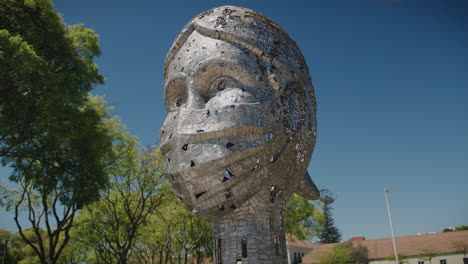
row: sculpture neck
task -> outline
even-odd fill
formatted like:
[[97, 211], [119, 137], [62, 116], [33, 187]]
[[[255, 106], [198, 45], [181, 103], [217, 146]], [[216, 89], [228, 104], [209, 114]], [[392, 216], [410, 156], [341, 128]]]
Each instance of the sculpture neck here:
[[[242, 263], [255, 264], [283, 264], [287, 263], [287, 251], [285, 233], [284, 227], [285, 201], [278, 197], [271, 203], [268, 193], [259, 193], [228, 215], [214, 220], [213, 224], [214, 240], [214, 264], [238, 264]], [[268, 198], [267, 203], [263, 199]]]

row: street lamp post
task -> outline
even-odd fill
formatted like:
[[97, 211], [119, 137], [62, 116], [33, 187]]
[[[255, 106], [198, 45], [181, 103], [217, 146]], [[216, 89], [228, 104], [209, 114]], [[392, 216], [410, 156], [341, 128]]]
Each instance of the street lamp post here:
[[384, 188], [388, 212], [390, 225], [392, 236], [393, 245], [395, 257], [396, 264], [399, 264], [398, 252], [397, 249], [396, 242], [395, 238], [393, 225], [391, 211], [389, 202], [388, 193], [389, 192], [387, 188]]

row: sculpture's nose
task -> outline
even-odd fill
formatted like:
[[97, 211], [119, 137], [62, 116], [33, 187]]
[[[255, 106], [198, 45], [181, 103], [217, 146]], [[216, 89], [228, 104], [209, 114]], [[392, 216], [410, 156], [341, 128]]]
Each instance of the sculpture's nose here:
[[200, 92], [200, 89], [194, 89], [191, 87], [190, 86], [189, 91], [187, 106], [188, 109], [201, 109], [205, 108], [205, 98], [206, 96]]
[[206, 98], [206, 93], [202, 91], [207, 91], [206, 87], [203, 87], [195, 84], [194, 79], [188, 77], [187, 82], [187, 94], [188, 96], [187, 101], [186, 108], [191, 109], [201, 109], [205, 108]]

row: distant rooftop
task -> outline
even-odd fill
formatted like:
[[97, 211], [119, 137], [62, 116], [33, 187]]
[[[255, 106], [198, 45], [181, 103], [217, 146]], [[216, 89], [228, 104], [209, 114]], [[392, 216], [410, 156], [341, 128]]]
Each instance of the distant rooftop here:
[[[458, 252], [454, 245], [455, 242], [463, 242], [468, 243], [468, 230], [466, 231], [445, 232], [439, 233], [434, 233], [408, 236], [396, 237], [396, 241], [399, 254], [407, 256], [419, 256], [425, 251], [437, 254], [445, 254], [456, 253]], [[368, 247], [368, 258], [372, 260], [390, 258], [394, 256], [393, 250], [392, 239], [388, 238], [377, 239], [371, 240], [367, 240], [363, 237], [355, 237], [348, 240], [355, 245], [362, 245]], [[309, 264], [318, 263], [318, 256], [333, 249], [333, 248], [340, 243], [329, 244], [319, 245], [303, 258], [303, 264]]]

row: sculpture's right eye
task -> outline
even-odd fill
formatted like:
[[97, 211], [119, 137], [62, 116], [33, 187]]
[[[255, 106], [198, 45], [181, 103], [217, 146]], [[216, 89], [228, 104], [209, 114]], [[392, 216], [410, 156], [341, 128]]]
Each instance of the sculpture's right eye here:
[[184, 94], [180, 94], [176, 96], [172, 99], [172, 101], [170, 105], [170, 110], [175, 110], [179, 108], [184, 104], [186, 103], [186, 96]]
[[166, 83], [165, 92], [165, 103], [168, 111], [172, 111], [176, 110], [185, 104], [187, 99], [187, 90], [185, 80], [184, 78], [176, 78]]
[[180, 107], [182, 104], [182, 99], [180, 98], [178, 98], [175, 103], [176, 108], [177, 107]]

